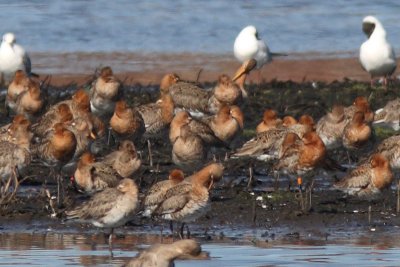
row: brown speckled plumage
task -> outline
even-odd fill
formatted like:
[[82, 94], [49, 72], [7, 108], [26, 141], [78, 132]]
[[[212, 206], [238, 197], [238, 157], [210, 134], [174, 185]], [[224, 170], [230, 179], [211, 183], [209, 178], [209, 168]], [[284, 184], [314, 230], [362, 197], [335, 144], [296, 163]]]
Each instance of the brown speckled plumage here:
[[108, 188], [92, 196], [92, 198], [78, 206], [70, 210], [66, 211], [67, 218], [90, 223], [97, 227], [106, 228], [112, 228], [124, 225], [127, 221], [133, 217], [138, 204], [138, 189], [134, 181], [130, 179], [123, 179], [116, 188]]
[[143, 216], [147, 216], [147, 217], [151, 216], [154, 211], [158, 206], [164, 199], [166, 192], [171, 188], [183, 181], [184, 175], [182, 171], [178, 169], [175, 169], [170, 172], [168, 179], [158, 182], [151, 187], [146, 194], [143, 205], [144, 205], [144, 212]]
[[347, 193], [351, 195], [355, 195], [359, 197], [364, 198], [373, 199], [380, 196], [382, 191], [390, 186], [394, 178], [388, 161], [384, 155], [378, 153], [371, 156], [369, 162], [364, 163], [353, 170], [347, 175], [339, 181], [334, 184], [334, 187]]
[[205, 257], [202, 256], [200, 244], [193, 240], [186, 239], [176, 241], [171, 244], [156, 244], [139, 253], [136, 257], [130, 260], [124, 267], [169, 267], [174, 266], [174, 260], [181, 256], [192, 258]]
[[90, 90], [90, 97], [91, 111], [97, 116], [107, 119], [109, 119], [113, 113], [115, 106], [116, 101], [120, 98], [122, 90], [121, 89], [121, 84], [114, 76], [111, 68], [107, 66], [101, 69], [99, 77], [94, 81]]
[[92, 194], [92, 193], [103, 190], [109, 187], [116, 187], [122, 178], [110, 165], [104, 162], [95, 162], [94, 156], [89, 153], [84, 153], [81, 157], [74, 175], [75, 181], [78, 186], [86, 193]]
[[118, 150], [110, 153], [103, 159], [103, 162], [112, 166], [114, 170], [116, 170], [119, 175], [125, 178], [131, 177], [136, 171], [138, 171], [141, 165], [141, 161], [138, 156], [133, 141], [125, 140], [121, 142]]
[[182, 222], [190, 222], [195, 220], [204, 214], [209, 208], [209, 191], [211, 181], [217, 181], [221, 179], [223, 174], [224, 168], [221, 164], [211, 164], [205, 167], [197, 173], [193, 175], [190, 182], [182, 182], [171, 188], [165, 193], [163, 201], [158, 206], [154, 212], [154, 216], [158, 216], [166, 220], [170, 220]]

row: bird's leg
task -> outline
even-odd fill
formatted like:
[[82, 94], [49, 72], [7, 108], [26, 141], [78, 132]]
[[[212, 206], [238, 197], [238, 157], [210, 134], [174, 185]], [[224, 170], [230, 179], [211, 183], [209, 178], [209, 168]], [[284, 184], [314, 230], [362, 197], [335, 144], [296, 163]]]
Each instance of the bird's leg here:
[[[1, 197], [5, 200], [5, 202], [11, 201], [12, 199], [15, 195], [17, 191], [19, 183], [18, 182], [18, 178], [15, 170], [16, 168], [17, 167], [13, 167], [12, 169], [6, 185], [4, 189], [4, 196]], [[12, 180], [14, 181], [14, 185], [12, 190], [13, 191], [9, 192], [10, 185], [11, 187]]]
[[346, 150], [348, 160], [348, 164], [351, 165], [351, 160], [350, 155], [348, 150]]
[[4, 185], [2, 186], [1, 191], [1, 199], [0, 203], [2, 203], [4, 200], [6, 203], [9, 193], [8, 195], [9, 188], [11, 184], [12, 176], [11, 176], [12, 174], [11, 173]]
[[397, 200], [396, 211], [398, 215], [400, 212], [400, 179], [397, 183]]
[[112, 129], [110, 126], [108, 129], [107, 144], [108, 148], [110, 146], [111, 138], [111, 133]]
[[152, 155], [151, 144], [150, 140], [147, 140], [148, 148], [149, 157], [149, 161], [150, 167], [153, 167], [153, 160]]
[[253, 168], [252, 163], [250, 163], [249, 168], [249, 178], [247, 186], [247, 190], [248, 189], [252, 186], [254, 177], [253, 174]]
[[278, 172], [274, 172], [275, 184], [275, 191], [278, 191], [279, 189], [279, 183], [280, 173]]
[[187, 234], [186, 238], [189, 239], [190, 239], [191, 235], [191, 233], [189, 229], [188, 225], [186, 225]]
[[214, 184], [214, 180], [212, 179], [211, 179], [208, 189], [209, 192], [212, 188]]
[[371, 225], [371, 210], [372, 212], [371, 202], [368, 208], [368, 224]]
[[108, 241], [110, 254], [111, 254], [111, 259], [113, 256], [112, 247], [113, 243], [112, 245], [112, 240], [114, 228], [113, 229], [112, 227], [110, 232]]
[[57, 172], [56, 176], [57, 182], [57, 206], [60, 207], [61, 205], [61, 181], [60, 176]]
[[258, 84], [260, 87], [262, 80], [262, 76], [261, 69], [262, 68], [258, 69], [257, 73], [258, 71]]
[[56, 172], [57, 186], [57, 205], [59, 209], [62, 206], [63, 202], [63, 194], [64, 196], [62, 179], [61, 170], [62, 166], [60, 165], [57, 170]]
[[196, 83], [198, 83], [200, 78], [201, 73], [203, 72], [203, 68], [200, 68], [197, 74]]
[[183, 221], [182, 223], [179, 234], [180, 239], [183, 239], [184, 238], [184, 234], [183, 233], [185, 224]]
[[56, 179], [57, 185], [57, 205], [59, 208], [60, 204], [60, 197], [61, 193], [60, 182], [59, 176], [55, 168], [56, 167], [51, 167], [52, 176]]
[[163, 230], [164, 226], [162, 223], [160, 230], [160, 243], [163, 243]]
[[309, 187], [309, 205], [308, 209], [311, 210], [312, 208], [312, 196], [314, 184], [314, 180], [313, 178]]
[[384, 85], [386, 92], [388, 89], [389, 84], [390, 80], [390, 77], [389, 76], [385, 76], [384, 79]]
[[15, 165], [12, 170], [12, 175], [14, 179], [14, 187], [13, 192], [11, 196], [11, 198], [15, 196], [17, 192], [19, 185], [18, 177], [17, 172], [17, 168]]
[[171, 233], [172, 233], [172, 238], [174, 242], [175, 240], [175, 236], [173, 226], [173, 221], [169, 221], [169, 225]]

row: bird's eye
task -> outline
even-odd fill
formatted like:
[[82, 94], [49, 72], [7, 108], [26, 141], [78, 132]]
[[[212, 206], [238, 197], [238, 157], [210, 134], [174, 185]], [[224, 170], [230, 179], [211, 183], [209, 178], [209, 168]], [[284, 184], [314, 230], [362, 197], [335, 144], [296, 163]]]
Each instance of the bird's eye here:
[[257, 31], [255, 34], [256, 39], [258, 39], [259, 41], [259, 38], [260, 40], [259, 35]]

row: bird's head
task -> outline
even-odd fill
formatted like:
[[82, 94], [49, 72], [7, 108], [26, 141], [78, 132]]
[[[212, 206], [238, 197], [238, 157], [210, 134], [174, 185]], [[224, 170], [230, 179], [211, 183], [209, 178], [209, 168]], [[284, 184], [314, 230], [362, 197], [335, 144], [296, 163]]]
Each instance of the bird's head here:
[[3, 42], [7, 43], [11, 45], [13, 45], [16, 41], [15, 35], [12, 33], [7, 33], [3, 35]]

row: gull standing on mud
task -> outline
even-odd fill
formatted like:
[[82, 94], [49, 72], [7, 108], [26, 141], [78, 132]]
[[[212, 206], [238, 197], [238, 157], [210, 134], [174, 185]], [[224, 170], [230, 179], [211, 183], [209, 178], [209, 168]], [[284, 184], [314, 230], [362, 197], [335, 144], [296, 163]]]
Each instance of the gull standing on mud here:
[[387, 86], [387, 81], [389, 77], [393, 74], [397, 66], [396, 61], [394, 50], [391, 46], [386, 39], [386, 32], [383, 26], [378, 19], [372, 16], [368, 16], [363, 19], [362, 29], [369, 39], [363, 43], [360, 48], [360, 52], [359, 56], [360, 62], [362, 66], [371, 76], [371, 88], [373, 85], [373, 79], [376, 77], [384, 77], [384, 85]]
[[259, 69], [265, 64], [271, 62], [272, 58], [270, 51], [264, 40], [260, 39], [257, 29], [252, 24], [242, 29], [236, 38], [234, 44], [234, 54], [237, 59], [242, 63], [248, 60], [253, 59], [257, 60], [257, 68]]
[[16, 39], [14, 33], [7, 33], [3, 35], [2, 42], [0, 46], [0, 73], [2, 78], [2, 82], [7, 82], [17, 70], [22, 70], [29, 76], [31, 73], [31, 63], [30, 59], [28, 55], [22, 47], [16, 43]]
[[133, 216], [138, 204], [138, 189], [135, 183], [132, 179], [126, 178], [121, 181], [117, 187], [113, 188], [108, 188], [103, 191], [93, 195], [91, 199], [72, 209], [65, 212], [68, 220], [73, 219], [77, 220], [79, 222], [83, 222], [90, 223], [97, 227], [104, 228], [111, 228], [109, 239], [109, 247], [112, 252], [112, 239], [113, 229], [123, 225], [130, 220]]

